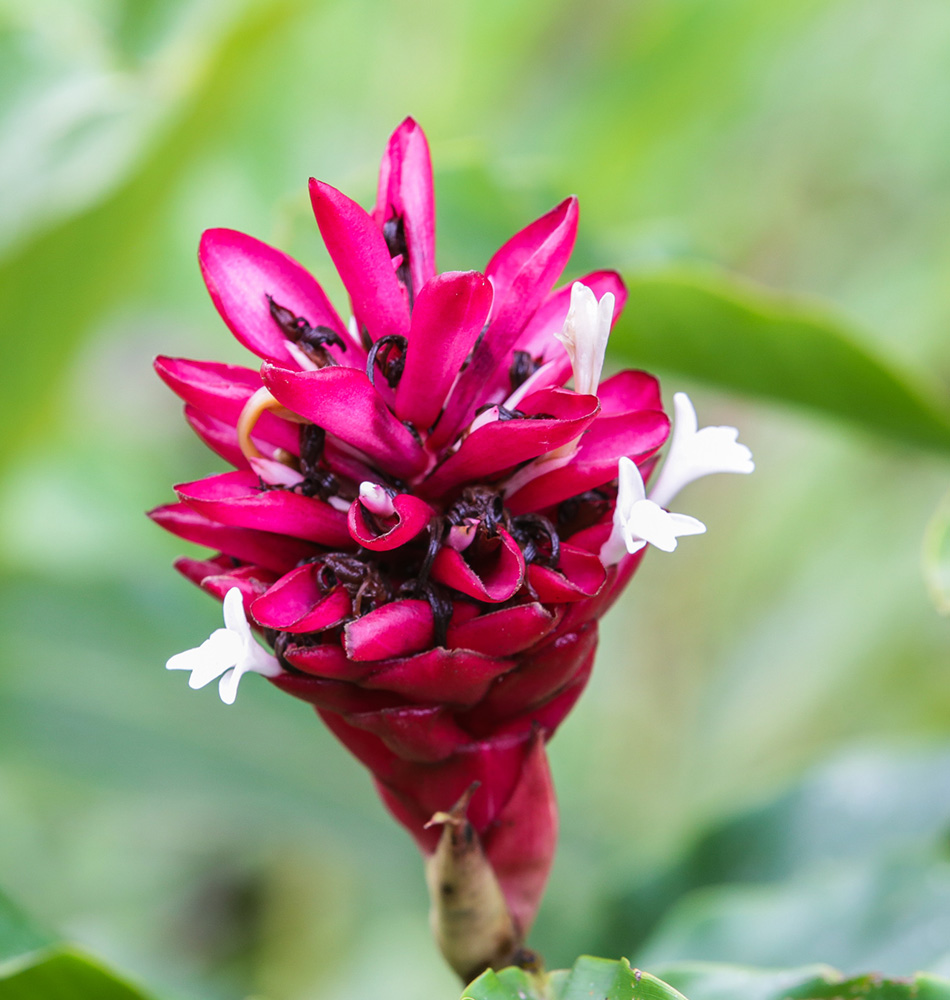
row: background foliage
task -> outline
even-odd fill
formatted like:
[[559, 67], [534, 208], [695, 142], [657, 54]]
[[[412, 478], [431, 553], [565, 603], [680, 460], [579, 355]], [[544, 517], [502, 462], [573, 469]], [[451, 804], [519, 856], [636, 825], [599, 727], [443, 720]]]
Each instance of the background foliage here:
[[[423, 4], [417, 0], [1, 0], [0, 5], [0, 305], [3, 370], [0, 501], [0, 884], [42, 921], [170, 999], [457, 996], [426, 935], [424, 890], [414, 849], [382, 812], [366, 777], [299, 704], [251, 682], [232, 709], [162, 670], [166, 656], [207, 636], [219, 611], [168, 568], [183, 546], [148, 524], [140, 512], [171, 497], [170, 486], [216, 470], [148, 366], [154, 353], [241, 359], [204, 293], [193, 254], [203, 227], [229, 225], [275, 243], [310, 265], [341, 302], [306, 201], [306, 178], [313, 173], [369, 203], [386, 135], [409, 112], [428, 130], [436, 167], [441, 268], [481, 267], [501, 240], [572, 190], [582, 200], [581, 236], [570, 270], [617, 265], [631, 278], [633, 297], [612, 358], [657, 368], [667, 389], [689, 388], [705, 422], [736, 423], [757, 457], [755, 477], [707, 479], [682, 498], [710, 533], [650, 558], [608, 621], [591, 689], [551, 748], [564, 816], [560, 855], [533, 942], [555, 967], [583, 952], [624, 955], [647, 970], [681, 958], [782, 965], [826, 962], [846, 972], [950, 972], [950, 637], [927, 592], [946, 602], [948, 503], [929, 528], [927, 584], [919, 566], [922, 537], [947, 483], [950, 220], [950, 11], [942, 0], [523, 0]], [[769, 287], [829, 303], [789, 307]]]

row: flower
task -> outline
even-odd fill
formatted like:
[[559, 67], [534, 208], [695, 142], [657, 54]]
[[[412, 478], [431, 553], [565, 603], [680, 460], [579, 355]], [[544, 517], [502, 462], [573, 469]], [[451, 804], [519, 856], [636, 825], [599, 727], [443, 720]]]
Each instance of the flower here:
[[651, 492], [651, 499], [661, 506], [666, 506], [680, 490], [696, 479], [715, 473], [751, 473], [755, 468], [750, 449], [737, 441], [737, 428], [724, 426], [709, 426], [697, 431], [698, 423], [696, 413], [691, 401], [686, 393], [678, 392], [673, 397], [675, 419], [668, 453], [656, 483]]
[[243, 598], [240, 588], [234, 586], [224, 595], [223, 608], [225, 628], [217, 630], [198, 647], [175, 654], [165, 663], [168, 670], [191, 670], [189, 685], [192, 689], [200, 689], [220, 676], [219, 693], [223, 702], [233, 705], [241, 677], [248, 672], [255, 672], [267, 677], [277, 676], [282, 671], [276, 657], [268, 653], [254, 640], [245, 614]]
[[[185, 403], [185, 417], [201, 439], [233, 469], [176, 487], [180, 500], [150, 513], [163, 528], [219, 554], [177, 561], [182, 574], [224, 601], [228, 629], [168, 663], [192, 670], [193, 685], [229, 669], [222, 682], [229, 697], [241, 673], [254, 668], [282, 690], [312, 704], [332, 731], [371, 772], [385, 804], [431, 860], [443, 834], [433, 815], [471, 822], [508, 908], [517, 945], [533, 921], [553, 855], [558, 816], [544, 747], [583, 690], [592, 667], [599, 619], [637, 568], [648, 542], [668, 549], [700, 522], [666, 513], [645, 498], [643, 485], [670, 430], [654, 377], [628, 370], [599, 382], [606, 338], [627, 297], [619, 275], [600, 270], [554, 291], [574, 245], [578, 208], [571, 197], [505, 242], [482, 271], [436, 273], [433, 177], [423, 130], [409, 118], [393, 133], [383, 160], [375, 208], [369, 213], [327, 183], [310, 181], [315, 219], [351, 302], [353, 320], [344, 323], [314, 277], [297, 261], [252, 237], [224, 228], [203, 234], [198, 260], [213, 303], [236, 338], [263, 361], [260, 368], [160, 357], [155, 368]], [[275, 652], [265, 665], [233, 612], [240, 593], [249, 623]], [[619, 530], [624, 546], [605, 559], [602, 552]]]

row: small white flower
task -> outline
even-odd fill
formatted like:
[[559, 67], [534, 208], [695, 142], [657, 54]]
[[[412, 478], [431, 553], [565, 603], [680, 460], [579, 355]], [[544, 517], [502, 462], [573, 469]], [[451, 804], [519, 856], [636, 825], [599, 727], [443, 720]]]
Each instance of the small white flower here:
[[755, 468], [750, 449], [737, 441], [738, 429], [726, 426], [709, 426], [698, 430], [698, 423], [694, 407], [686, 393], [678, 392], [673, 397], [675, 419], [669, 450], [656, 483], [649, 497], [661, 507], [667, 506], [676, 494], [689, 483], [706, 475], [718, 473], [751, 473]]
[[360, 502], [373, 514], [385, 517], [391, 517], [396, 513], [392, 498], [383, 486], [369, 481], [365, 481], [360, 484]]
[[189, 685], [193, 690], [201, 688], [220, 676], [219, 693], [224, 703], [233, 705], [241, 677], [248, 672], [254, 672], [271, 678], [282, 672], [277, 660], [255, 641], [245, 614], [241, 590], [234, 586], [225, 595], [223, 606], [225, 628], [218, 629], [198, 647], [175, 654], [165, 663], [168, 670], [191, 670]]
[[565, 345], [573, 367], [575, 392], [585, 394], [596, 394], [600, 378], [615, 305], [615, 296], [608, 291], [598, 302], [592, 290], [580, 282], [574, 282], [571, 288], [570, 306], [562, 331], [554, 336]]
[[646, 498], [643, 479], [635, 463], [627, 457], [621, 457], [618, 466], [618, 494], [611, 535], [602, 547], [600, 557], [606, 566], [618, 563], [626, 553], [634, 554], [648, 543], [664, 551], [671, 552], [677, 547], [677, 537], [704, 533], [707, 529], [703, 523], [689, 516], [666, 511], [651, 499]]

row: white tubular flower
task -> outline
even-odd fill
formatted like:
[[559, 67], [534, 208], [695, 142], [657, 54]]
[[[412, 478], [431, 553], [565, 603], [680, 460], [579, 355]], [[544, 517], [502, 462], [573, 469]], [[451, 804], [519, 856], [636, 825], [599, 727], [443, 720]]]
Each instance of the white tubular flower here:
[[282, 672], [277, 660], [255, 641], [245, 614], [241, 590], [234, 586], [225, 595], [223, 606], [225, 628], [218, 629], [198, 647], [175, 654], [165, 663], [168, 670], [191, 670], [189, 685], [192, 689], [202, 688], [220, 676], [219, 692], [222, 702], [233, 705], [241, 677], [248, 672], [254, 672], [271, 678]]
[[385, 517], [395, 515], [395, 509], [392, 499], [383, 486], [367, 481], [360, 483], [360, 502], [373, 514]]
[[674, 422], [670, 448], [649, 498], [662, 507], [666, 507], [676, 494], [689, 483], [704, 476], [717, 473], [751, 473], [755, 468], [750, 449], [737, 441], [738, 429], [726, 426], [710, 426], [699, 429], [695, 409], [686, 393], [678, 392], [673, 396]]
[[615, 305], [615, 296], [608, 291], [598, 302], [592, 290], [579, 282], [574, 282], [571, 288], [570, 306], [562, 331], [554, 336], [565, 345], [573, 367], [575, 392], [585, 394], [596, 394], [600, 378]]
[[643, 479], [635, 463], [627, 457], [621, 457], [618, 466], [619, 489], [611, 535], [601, 548], [600, 559], [606, 565], [617, 564], [626, 553], [634, 554], [648, 543], [669, 553], [677, 547], [677, 537], [704, 533], [707, 529], [703, 523], [689, 516], [666, 511], [653, 500], [646, 498]]

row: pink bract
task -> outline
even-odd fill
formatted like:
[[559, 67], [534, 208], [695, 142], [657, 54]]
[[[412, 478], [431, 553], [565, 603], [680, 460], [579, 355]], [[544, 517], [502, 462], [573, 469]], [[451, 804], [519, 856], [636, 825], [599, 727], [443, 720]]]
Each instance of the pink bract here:
[[[355, 323], [344, 323], [313, 276], [291, 257], [255, 239], [225, 228], [202, 236], [199, 263], [214, 305], [235, 337], [264, 363], [258, 369], [159, 357], [157, 372], [185, 402], [186, 418], [201, 438], [236, 470], [177, 487], [179, 502], [151, 512], [166, 530], [218, 553], [206, 559], [179, 559], [180, 572], [220, 599], [232, 587], [240, 588], [249, 617], [283, 668], [272, 684], [313, 705], [338, 738], [371, 771], [384, 803], [428, 855], [440, 833], [425, 824], [477, 782], [468, 810], [522, 936], [534, 919], [553, 856], [558, 816], [544, 747], [585, 687], [597, 641], [597, 621], [633, 573], [643, 551], [606, 567], [598, 555], [613, 523], [619, 457], [632, 457], [646, 477], [670, 430], [655, 379], [642, 372], [621, 372], [586, 396], [565, 387], [572, 369], [558, 334], [570, 307], [569, 286], [553, 289], [572, 252], [578, 221], [577, 201], [571, 197], [509, 239], [481, 271], [436, 273], [433, 184], [428, 144], [420, 127], [409, 118], [392, 135], [381, 166], [377, 204], [370, 213], [326, 183], [310, 181], [316, 222], [346, 289]], [[619, 275], [604, 270], [580, 279], [599, 296], [612, 292], [620, 312], [626, 295]]]

